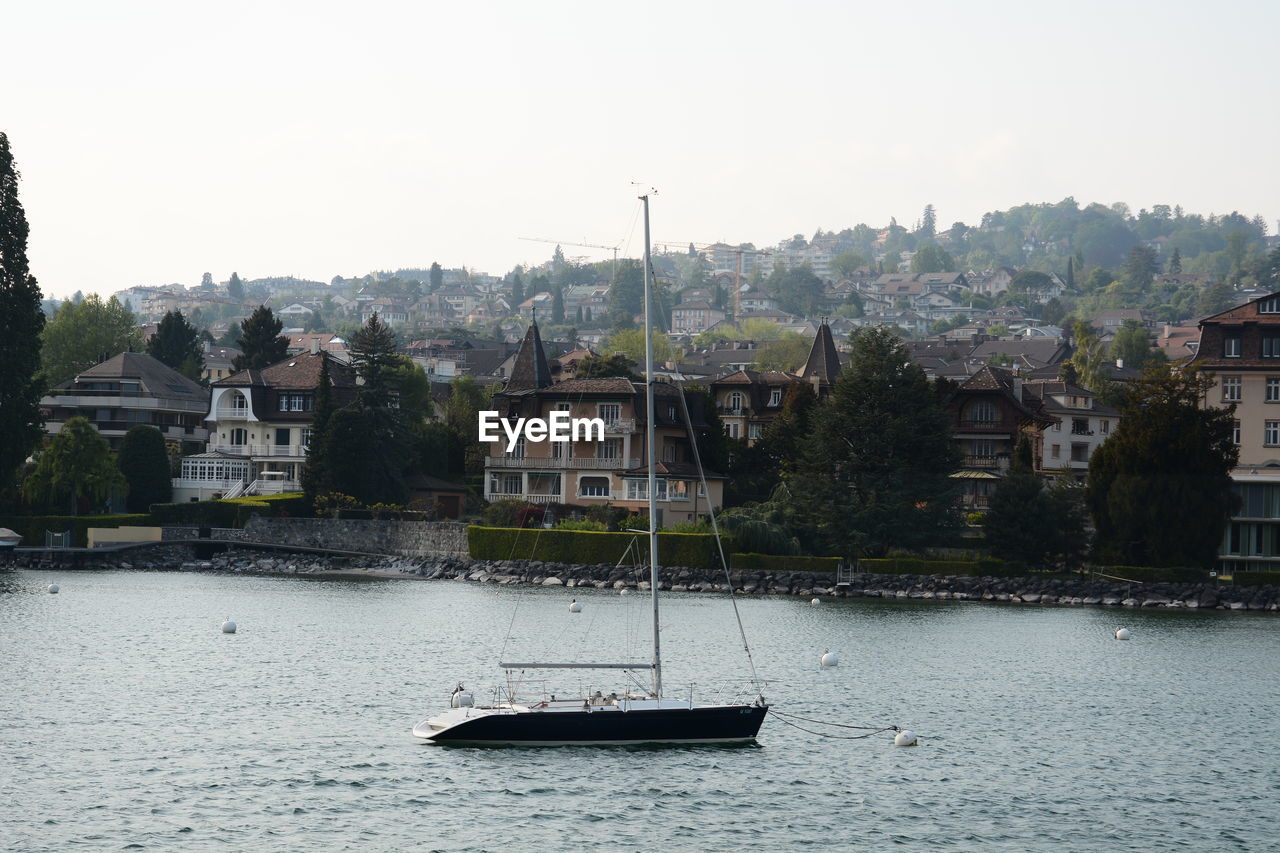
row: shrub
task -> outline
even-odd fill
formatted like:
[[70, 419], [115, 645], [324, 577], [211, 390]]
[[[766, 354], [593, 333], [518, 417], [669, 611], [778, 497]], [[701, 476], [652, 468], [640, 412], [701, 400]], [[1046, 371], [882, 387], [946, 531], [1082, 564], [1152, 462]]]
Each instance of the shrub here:
[[62, 533], [68, 530], [72, 531], [72, 546], [87, 547], [87, 529], [91, 527], [150, 526], [157, 524], [148, 514], [122, 514], [117, 515], [49, 516], [18, 516], [0, 517], [0, 527], [6, 527], [23, 536], [23, 540], [20, 544], [27, 547], [44, 547], [46, 532]]
[[801, 571], [834, 573], [842, 558], [836, 557], [770, 555], [751, 553], [734, 553], [729, 556], [732, 570], [753, 571]]
[[1271, 585], [1280, 586], [1280, 572], [1237, 571], [1232, 573], [1232, 583], [1237, 586], [1250, 586]]
[[524, 501], [513, 499], [502, 499], [488, 504], [484, 509], [482, 515], [484, 525], [492, 527], [518, 527], [518, 514], [520, 510], [531, 505]]
[[[648, 561], [648, 538], [643, 534], [560, 529], [546, 530], [470, 526], [467, 531], [471, 558], [491, 560], [525, 559], [574, 564], [617, 563], [625, 557], [628, 564], [642, 564]], [[709, 568], [719, 565], [715, 537], [710, 535], [660, 532], [658, 536], [658, 552], [661, 565]]]
[[556, 530], [577, 530], [602, 532], [607, 531], [607, 527], [602, 522], [587, 520], [565, 519], [556, 524]]

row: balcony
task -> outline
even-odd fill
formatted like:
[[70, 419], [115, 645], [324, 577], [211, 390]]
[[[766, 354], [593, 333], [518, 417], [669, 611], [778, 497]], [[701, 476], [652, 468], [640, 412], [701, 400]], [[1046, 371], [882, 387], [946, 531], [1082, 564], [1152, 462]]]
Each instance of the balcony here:
[[250, 418], [250, 410], [246, 407], [218, 407], [215, 411], [215, 417], [217, 421], [232, 420], [246, 420]]
[[625, 434], [634, 432], [636, 429], [636, 423], [635, 419], [617, 419], [612, 421], [606, 421], [604, 427], [606, 434]]
[[965, 455], [962, 459], [962, 466], [965, 468], [976, 469], [1003, 470], [1009, 467], [1009, 454], [997, 454], [995, 455]]
[[585, 457], [563, 458], [527, 456], [523, 457], [491, 456], [486, 458], [486, 468], [544, 469], [555, 468], [578, 470], [627, 470], [638, 467], [640, 462], [639, 458], [605, 458]]
[[251, 457], [281, 457], [298, 458], [307, 456], [308, 448], [300, 445], [283, 445], [251, 444], [237, 445], [211, 444], [207, 447], [209, 452], [216, 452], [228, 455]]

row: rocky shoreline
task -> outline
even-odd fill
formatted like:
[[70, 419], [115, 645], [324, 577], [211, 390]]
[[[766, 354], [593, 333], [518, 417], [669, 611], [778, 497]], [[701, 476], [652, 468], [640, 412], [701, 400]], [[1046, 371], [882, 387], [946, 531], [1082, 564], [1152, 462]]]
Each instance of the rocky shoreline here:
[[[299, 575], [448, 580], [482, 583], [640, 590], [648, 589], [648, 567], [546, 563], [528, 560], [486, 561], [457, 557], [341, 557], [310, 553], [288, 553], [233, 548], [204, 560], [194, 559], [193, 547], [184, 543], [167, 543], [100, 555], [73, 564], [48, 553], [16, 552], [0, 555], [0, 568], [27, 568], [49, 570], [86, 570], [201, 571], [256, 575]], [[851, 585], [837, 588], [835, 576], [825, 573], [776, 571], [734, 571], [729, 575], [734, 593], [750, 595], [972, 601], [1065, 606], [1100, 606], [1280, 612], [1280, 586], [1237, 587], [1219, 583], [1130, 583], [1105, 580], [1046, 578], [1002, 578], [962, 576], [855, 574]], [[661, 588], [674, 592], [726, 592], [730, 589], [722, 572], [671, 566], [660, 571]]]

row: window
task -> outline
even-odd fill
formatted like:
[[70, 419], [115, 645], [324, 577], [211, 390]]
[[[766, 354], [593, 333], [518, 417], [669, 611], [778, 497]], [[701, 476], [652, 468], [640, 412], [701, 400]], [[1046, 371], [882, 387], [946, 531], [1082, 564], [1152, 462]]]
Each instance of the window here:
[[978, 457], [994, 457], [996, 454], [996, 441], [992, 439], [978, 439], [971, 442], [971, 455]]
[[995, 403], [991, 401], [982, 400], [971, 403], [967, 410], [967, 418], [970, 422], [984, 424], [994, 424], [998, 419]]
[[511, 458], [525, 458], [526, 454], [526, 438], [522, 435], [517, 438], [515, 445], [507, 455]]
[[1280, 446], [1280, 421], [1275, 421], [1269, 420], [1265, 422], [1264, 439], [1264, 445], [1269, 446]]
[[676, 406], [669, 406], [667, 412], [668, 420], [672, 422], [677, 422]]
[[1071, 431], [1073, 435], [1089, 435], [1093, 433], [1089, 429], [1088, 418], [1073, 418], [1072, 429]]
[[1225, 336], [1223, 343], [1223, 357], [1236, 358], [1240, 357], [1241, 349], [1241, 340], [1239, 336]]
[[1264, 335], [1262, 342], [1262, 356], [1265, 358], [1280, 358], [1280, 336], [1274, 335]]
[[1109, 435], [1110, 421], [1106, 419], [1100, 419], [1100, 430], [1103, 435]]
[[310, 428], [303, 428], [301, 432], [302, 446], [305, 447], [309, 447], [312, 441], [314, 434], [314, 430]]
[[621, 458], [622, 444], [622, 440], [615, 438], [613, 439], [606, 439], [597, 445], [597, 458], [606, 459], [617, 459]]
[[552, 458], [557, 459], [572, 459], [574, 455], [573, 445], [571, 441], [557, 441], [551, 443], [552, 449]]
[[734, 391], [729, 395], [729, 406], [731, 410], [736, 411], [743, 409], [743, 395], [739, 392]]
[[739, 424], [736, 422], [732, 422], [727, 424], [726, 428], [730, 437], [735, 439], [739, 437]]
[[490, 480], [490, 494], [496, 494], [517, 495], [522, 493], [522, 477], [518, 474], [492, 474]]
[[668, 500], [673, 501], [685, 501], [690, 499], [689, 490], [689, 482], [682, 480], [667, 481]]
[[1239, 402], [1241, 399], [1241, 387], [1242, 381], [1241, 377], [1235, 376], [1228, 376], [1222, 378], [1221, 382], [1222, 386], [1222, 400], [1225, 402]]
[[230, 444], [236, 446], [242, 446], [247, 444], [247, 430], [243, 428], [237, 428], [230, 431]]
[[1088, 445], [1083, 443], [1073, 443], [1071, 446], [1071, 462], [1088, 462]]
[[287, 428], [279, 428], [275, 430], [275, 446], [287, 446], [290, 444], [291, 434], [291, 430]]
[[770, 392], [769, 402], [768, 405], [774, 407], [781, 405], [782, 395], [782, 390], [778, 388], [772, 388]]
[[1238, 420], [1233, 421], [1232, 442], [1235, 446], [1241, 443], [1240, 431], [1241, 433], [1241, 422]]
[[580, 492], [580, 496], [589, 497], [609, 497], [609, 479], [604, 477], [586, 477], [581, 479], [579, 484]]
[[553, 410], [556, 411], [569, 412], [571, 409], [571, 404], [567, 402], [561, 402], [554, 405]]
[[1060, 458], [1060, 445], [1054, 443], [1051, 447], [1051, 457], [1056, 459]]
[[626, 500], [647, 500], [648, 496], [648, 484], [647, 479], [628, 479], [626, 482]]
[[613, 403], [599, 404], [598, 409], [599, 417], [605, 422], [606, 426], [616, 423], [621, 418], [621, 404]]
[[752, 423], [748, 425], [748, 437], [753, 440], [761, 438], [763, 431], [763, 424], [757, 423]]
[[279, 394], [279, 411], [286, 412], [295, 412], [312, 411], [314, 407], [314, 397], [310, 395], [298, 394]]
[[1061, 429], [1061, 421], [1056, 421], [1053, 425], [1053, 430], [1056, 431], [1060, 431]]
[[1272, 296], [1259, 301], [1258, 306], [1259, 313], [1266, 314], [1275, 314], [1280, 313], [1280, 297]]

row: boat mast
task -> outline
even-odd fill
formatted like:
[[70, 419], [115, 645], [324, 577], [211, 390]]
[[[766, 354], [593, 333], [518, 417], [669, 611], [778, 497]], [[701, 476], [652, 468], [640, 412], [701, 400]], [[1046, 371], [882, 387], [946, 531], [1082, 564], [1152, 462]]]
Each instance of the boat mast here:
[[644, 323], [645, 345], [646, 417], [646, 447], [647, 451], [650, 577], [653, 618], [653, 692], [656, 698], [661, 698], [662, 681], [661, 676], [659, 622], [659, 583], [657, 541], [656, 496], [656, 456], [654, 442], [654, 426], [655, 418], [651, 308], [652, 302], [652, 272], [650, 242], [649, 195], [653, 189], [639, 197], [643, 205], [644, 231]]

